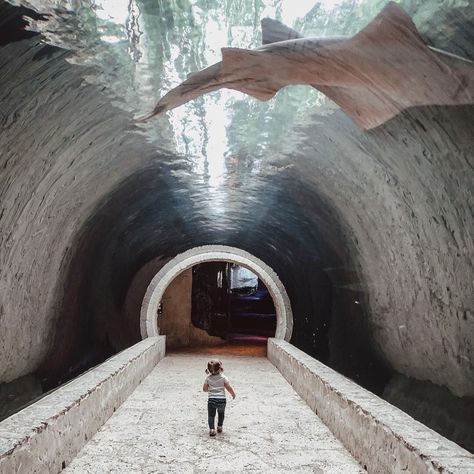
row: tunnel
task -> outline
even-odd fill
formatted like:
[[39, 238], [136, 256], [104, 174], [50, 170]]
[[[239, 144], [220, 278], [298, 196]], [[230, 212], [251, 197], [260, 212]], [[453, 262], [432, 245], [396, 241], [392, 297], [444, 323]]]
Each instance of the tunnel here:
[[[260, 266], [252, 268], [267, 285], [277, 312], [277, 335], [473, 453], [474, 449], [474, 110], [473, 104], [410, 106], [383, 124], [368, 130], [360, 128], [341, 108], [310, 86], [288, 86], [266, 103], [233, 91], [216, 91], [142, 124], [135, 117], [151, 111], [158, 99], [190, 74], [220, 60], [220, 47], [256, 48], [261, 42], [260, 19], [270, 15], [312, 36], [353, 35], [371, 21], [385, 3], [373, 0], [329, 2], [256, 1], [226, 2], [145, 0], [52, 2], [48, 0], [0, 1], [0, 334], [0, 419], [160, 330], [158, 307], [169, 283], [190, 266], [179, 268], [154, 297], [152, 293], [169, 264], [197, 248], [232, 248]], [[474, 62], [474, 8], [471, 2], [400, 1], [425, 42], [433, 47]]]

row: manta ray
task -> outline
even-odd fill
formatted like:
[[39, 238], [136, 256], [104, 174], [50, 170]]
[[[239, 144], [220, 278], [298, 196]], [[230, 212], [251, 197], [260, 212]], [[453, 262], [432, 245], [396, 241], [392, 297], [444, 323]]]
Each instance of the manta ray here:
[[228, 47], [222, 48], [222, 61], [190, 75], [185, 81], [162, 97], [152, 112], [138, 120], [143, 121], [179, 106], [204, 94], [223, 88], [235, 89], [263, 101], [270, 99], [282, 88], [288, 85], [309, 85], [320, 91], [332, 100], [363, 129], [371, 129], [377, 127], [409, 107], [433, 105], [457, 105], [474, 103], [474, 62], [427, 45], [420, 35], [410, 17], [395, 2], [389, 2], [368, 25], [352, 37], [306, 38], [296, 31], [268, 17], [262, 20], [262, 46], [252, 50]]

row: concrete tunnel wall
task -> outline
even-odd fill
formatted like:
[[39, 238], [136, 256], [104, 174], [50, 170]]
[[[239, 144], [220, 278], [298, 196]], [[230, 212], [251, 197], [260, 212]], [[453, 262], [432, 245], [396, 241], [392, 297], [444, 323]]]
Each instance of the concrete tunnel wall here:
[[3, 41], [0, 51], [0, 150], [0, 299], [0, 383], [34, 373], [51, 385], [140, 340], [139, 315], [135, 310], [151, 279], [147, 275], [180, 252], [199, 245], [216, 244], [236, 246], [255, 255], [275, 269], [290, 296], [294, 317], [293, 344], [379, 392], [393, 373], [445, 387], [459, 397], [474, 397], [474, 304], [473, 300], [474, 256], [474, 110], [473, 106], [416, 108], [369, 132], [360, 131], [340, 110], [327, 117], [314, 116], [311, 124], [289, 131], [290, 141], [299, 144], [277, 162], [281, 171], [262, 177], [245, 176], [245, 186], [228, 188], [226, 212], [218, 212], [205, 201], [206, 189], [191, 177], [184, 181], [176, 171], [187, 172], [186, 164], [166, 148], [166, 130], [161, 131], [163, 143], [150, 143], [133, 123], [131, 115], [113, 106], [105, 91], [82, 80], [85, 69], [64, 61], [69, 52], [41, 44], [40, 37], [26, 38], [18, 27], [14, 42]]

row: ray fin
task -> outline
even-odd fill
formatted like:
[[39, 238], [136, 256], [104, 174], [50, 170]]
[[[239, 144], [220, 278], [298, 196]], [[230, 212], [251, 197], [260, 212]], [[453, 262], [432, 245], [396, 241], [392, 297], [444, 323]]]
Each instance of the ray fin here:
[[262, 36], [262, 44], [264, 45], [276, 42], [284, 41], [292, 39], [302, 38], [303, 37], [300, 33], [276, 20], [267, 17], [261, 20]]
[[[243, 92], [260, 100], [265, 101], [270, 99], [283, 87], [288, 84], [281, 83], [275, 77], [267, 78], [260, 73], [261, 67], [261, 56], [258, 51], [236, 48], [222, 48], [222, 66], [221, 73], [229, 78], [221, 86], [231, 89]], [[248, 79], [242, 78], [241, 70], [248, 71]], [[256, 80], [259, 76], [262, 79]]]
[[380, 43], [386, 40], [392, 41], [396, 40], [401, 42], [406, 41], [407, 37], [418, 40], [425, 44], [420, 35], [415, 25], [409, 16], [397, 3], [390, 1], [370, 23], [363, 29], [353, 36], [352, 40], [364, 40], [375, 41]]
[[348, 115], [355, 121], [358, 126], [364, 129], [372, 129], [382, 124], [395, 116], [405, 108], [395, 103], [390, 99], [376, 94], [366, 87], [362, 89], [327, 86], [313, 85], [313, 87], [322, 92], [334, 102]]

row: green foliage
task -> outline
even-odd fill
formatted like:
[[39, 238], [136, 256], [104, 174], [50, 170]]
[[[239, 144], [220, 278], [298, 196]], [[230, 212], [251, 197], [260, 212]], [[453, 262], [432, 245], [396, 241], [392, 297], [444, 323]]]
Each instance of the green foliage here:
[[[261, 44], [260, 20], [270, 8], [276, 18], [284, 22], [284, 7], [295, 0], [128, 0], [129, 17], [123, 25], [100, 18], [97, 11], [102, 0], [77, 1], [77, 7], [73, 15], [64, 17], [64, 35], [86, 53], [95, 57], [116, 94], [126, 97], [130, 103], [144, 111], [152, 108], [157, 99], [192, 73], [220, 60], [220, 48], [224, 46], [255, 48]], [[187, 104], [181, 112], [179, 123], [171, 121], [168, 129], [174, 133], [179, 148], [190, 154], [206, 155], [212, 142], [208, 114], [209, 104], [214, 104], [222, 115], [222, 122], [226, 128], [227, 147], [226, 158], [228, 167], [238, 174], [239, 167], [257, 166], [259, 162], [277, 154], [288, 135], [288, 130], [316, 111], [324, 112], [331, 104], [326, 98], [311, 87], [288, 87], [279, 92], [270, 102], [261, 102], [246, 96], [230, 96], [217, 92]], [[319, 0], [303, 18], [297, 18], [292, 27], [308, 36], [353, 35], [367, 25], [386, 4], [386, 0], [341, 0], [335, 4]], [[397, 0], [413, 19], [421, 31], [433, 29], [433, 18], [443, 17], [456, 9], [466, 14], [470, 0]], [[166, 128], [166, 119], [160, 119], [160, 128]]]

